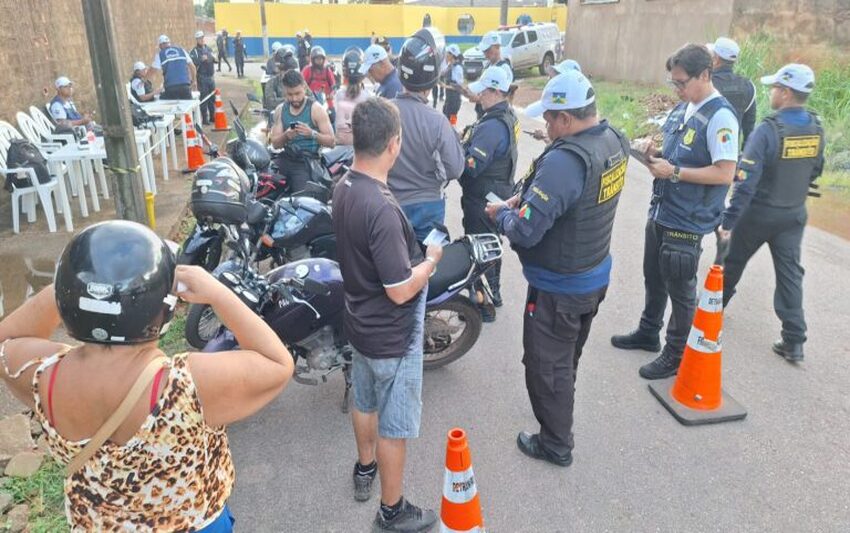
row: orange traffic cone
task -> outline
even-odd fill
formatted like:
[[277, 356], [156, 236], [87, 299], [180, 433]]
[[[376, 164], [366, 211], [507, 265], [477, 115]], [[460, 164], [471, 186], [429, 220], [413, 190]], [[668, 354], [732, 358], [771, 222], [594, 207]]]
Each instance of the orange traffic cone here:
[[484, 533], [484, 528], [479, 497], [472, 467], [471, 457], [465, 431], [459, 428], [455, 428], [449, 431], [446, 455], [446, 467], [441, 512], [441, 532], [446, 533], [475, 532]]
[[226, 117], [223, 104], [221, 97], [220, 89], [215, 89], [215, 116], [214, 131], [223, 131], [230, 130]]
[[196, 170], [205, 163], [201, 146], [200, 141], [197, 137], [191, 115], [187, 113], [184, 118], [186, 131], [187, 171], [191, 172]]
[[721, 389], [721, 366], [722, 352], [720, 343], [723, 317], [723, 267], [713, 264], [706, 280], [677, 376], [649, 384], [650, 390], [677, 420], [684, 425], [698, 425], [744, 419], [747, 413], [745, 409]]
[[455, 114], [449, 116], [449, 121], [452, 126], [456, 126], [457, 124], [457, 115]]

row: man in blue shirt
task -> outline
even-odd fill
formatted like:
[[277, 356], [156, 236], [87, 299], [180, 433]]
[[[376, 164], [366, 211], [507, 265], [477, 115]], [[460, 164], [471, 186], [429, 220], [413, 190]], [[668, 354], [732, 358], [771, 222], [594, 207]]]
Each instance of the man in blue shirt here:
[[167, 35], [161, 35], [158, 40], [159, 50], [152, 63], [151, 68], [162, 71], [164, 89], [160, 97], [164, 100], [192, 100], [192, 88], [197, 85], [195, 81], [196, 71], [195, 66], [189, 54], [183, 48], [171, 44], [170, 39]]
[[55, 80], [56, 95], [51, 101], [49, 105], [49, 110], [52, 117], [57, 125], [69, 127], [80, 126], [86, 126], [89, 130], [95, 125], [90, 114], [80, 114], [72, 100], [73, 90], [73, 83], [66, 76], [61, 76]]
[[802, 283], [804, 270], [800, 263], [800, 248], [807, 217], [805, 202], [811, 184], [821, 175], [824, 164], [824, 134], [819, 119], [804, 106], [815, 85], [814, 72], [807, 65], [791, 64], [784, 67], [775, 75], [762, 78], [762, 83], [771, 86], [770, 103], [775, 114], [765, 119], [755, 130], [746, 143], [730, 204], [723, 214], [722, 227], [718, 232], [721, 239], [731, 239], [724, 275], [724, 306], [731, 299], [748, 261], [763, 244], [767, 243], [773, 260], [777, 283], [774, 298], [774, 309], [782, 324], [781, 339], [772, 345], [774, 352], [792, 362], [802, 361], [806, 327], [802, 305]]
[[576, 369], [594, 317], [607, 291], [612, 260], [609, 251], [616, 208], [625, 179], [629, 146], [624, 135], [598, 119], [593, 88], [583, 73], [573, 71], [555, 77], [546, 84], [540, 101], [527, 108], [527, 116], [544, 116], [549, 137], [554, 140], [535, 161], [522, 183], [521, 193], [503, 203], [487, 205], [486, 210], [518, 254], [529, 285], [523, 325], [523, 341], [526, 384], [534, 414], [540, 424], [539, 434], [519, 433], [517, 441], [518, 448], [528, 456], [562, 466], [571, 465], [573, 444], [572, 427]]
[[373, 44], [368, 47], [364, 53], [364, 61], [360, 68], [360, 73], [366, 75], [378, 85], [375, 95], [391, 100], [403, 92], [403, 86], [399, 78], [398, 73], [391, 61], [385, 48], [377, 44]]
[[[705, 46], [688, 44], [671, 56], [666, 64], [670, 84], [682, 101], [671, 112], [663, 128], [663, 149], [659, 152], [649, 141], [637, 147], [646, 154], [648, 168], [655, 179], [646, 228], [643, 265], [646, 294], [644, 308], [638, 329], [628, 334], [612, 336], [611, 343], [621, 349], [639, 349], [661, 353], [656, 359], [640, 368], [639, 374], [646, 379], [661, 379], [676, 375], [688, 339], [696, 307], [698, 266], [703, 235], [713, 232], [719, 224], [727, 191], [734, 177], [738, 156], [738, 121], [733, 109], [712, 84], [712, 57]], [[659, 335], [669, 297], [672, 309], [667, 331], [665, 348], [661, 350]]]

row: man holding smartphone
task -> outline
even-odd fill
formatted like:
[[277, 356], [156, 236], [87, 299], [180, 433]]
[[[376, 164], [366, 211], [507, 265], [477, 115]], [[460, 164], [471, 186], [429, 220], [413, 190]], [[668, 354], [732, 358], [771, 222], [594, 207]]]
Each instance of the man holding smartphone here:
[[271, 138], [272, 146], [285, 149], [278, 158], [281, 171], [286, 178], [292, 195], [305, 191], [308, 182], [316, 179], [321, 171], [320, 152], [322, 147], [335, 147], [335, 139], [327, 112], [312, 98], [308, 97], [306, 83], [301, 73], [296, 70], [290, 70], [283, 74], [282, 81], [286, 100], [275, 109], [274, 116], [279, 118], [272, 129]]
[[355, 158], [351, 169], [335, 188], [333, 199], [333, 226], [339, 244], [338, 257], [345, 290], [345, 333], [354, 350], [352, 373], [354, 400], [352, 418], [358, 454], [353, 473], [354, 499], [366, 502], [370, 497], [374, 478], [380, 474], [381, 494], [380, 505], [372, 526], [372, 532], [423, 532], [431, 529], [437, 520], [435, 511], [418, 508], [403, 497], [403, 478], [407, 439], [418, 438], [422, 404], [423, 338], [428, 279], [435, 271], [442, 256], [442, 247], [437, 244], [428, 245], [424, 258], [412, 227], [387, 185], [388, 175], [401, 150], [402, 135], [400, 114], [395, 105], [383, 98], [370, 98], [354, 107], [352, 127]]
[[[488, 195], [504, 199], [511, 197], [513, 190], [513, 178], [518, 155], [517, 144], [517, 134], [519, 123], [507, 98], [511, 82], [504, 68], [493, 66], [486, 69], [479, 80], [469, 85], [469, 90], [477, 95], [483, 109], [483, 114], [464, 134], [463, 142], [465, 166], [459, 181], [464, 192], [461, 199], [464, 232], [468, 234], [483, 233], [497, 233], [496, 225], [490, 220], [484, 210], [488, 201]], [[485, 274], [493, 296], [493, 306], [498, 307], [502, 305], [500, 290], [501, 258]], [[495, 321], [495, 310], [486, 305], [481, 308], [484, 322]]]

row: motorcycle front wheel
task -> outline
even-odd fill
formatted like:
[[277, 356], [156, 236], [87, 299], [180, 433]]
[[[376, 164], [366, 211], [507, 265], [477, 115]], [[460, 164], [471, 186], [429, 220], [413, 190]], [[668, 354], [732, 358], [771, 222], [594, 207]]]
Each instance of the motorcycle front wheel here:
[[223, 324], [217, 316], [210, 305], [206, 304], [191, 304], [186, 318], [185, 331], [185, 338], [190, 345], [197, 349], [203, 349], [209, 341], [217, 335]]
[[439, 305], [426, 310], [424, 333], [424, 369], [429, 370], [442, 367], [458, 359], [470, 350], [477, 340], [480, 334], [482, 326], [482, 318], [478, 307], [465, 296], [459, 295]]

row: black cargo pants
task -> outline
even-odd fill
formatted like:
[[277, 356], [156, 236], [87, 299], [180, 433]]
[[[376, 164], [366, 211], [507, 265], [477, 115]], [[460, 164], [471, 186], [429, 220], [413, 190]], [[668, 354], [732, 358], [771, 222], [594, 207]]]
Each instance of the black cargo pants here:
[[525, 310], [523, 328], [523, 360], [527, 390], [534, 414], [540, 425], [539, 439], [543, 447], [557, 456], [564, 456], [574, 448], [572, 429], [576, 374], [578, 363], [589, 334], [592, 322], [607, 291], [606, 287], [585, 295], [567, 295], [550, 293], [529, 287]]
[[801, 244], [808, 215], [804, 206], [796, 209], [775, 208], [767, 206], [751, 205], [743, 214], [733, 230], [728, 254], [724, 267], [724, 307], [734, 295], [736, 285], [740, 280], [747, 263], [763, 244], [767, 243], [772, 257], [776, 279], [776, 286], [774, 294], [774, 311], [782, 323], [781, 336], [788, 343], [804, 343], [806, 339], [806, 326], [802, 304], [803, 295], [802, 286], [804, 270], [801, 264]]
[[666, 335], [666, 349], [676, 358], [681, 358], [689, 335], [696, 307], [697, 289], [697, 272], [701, 250], [701, 235], [663, 227], [650, 219], [646, 225], [643, 269], [645, 285], [645, 305], [640, 321], [639, 328], [642, 332], [657, 336], [662, 328], [668, 297], [671, 301], [672, 309]]

